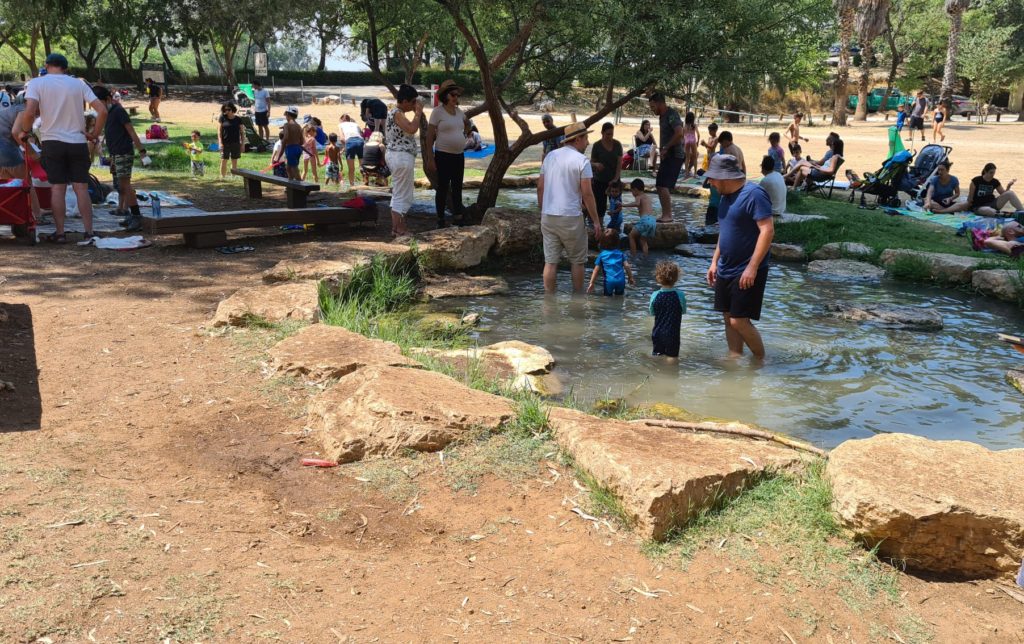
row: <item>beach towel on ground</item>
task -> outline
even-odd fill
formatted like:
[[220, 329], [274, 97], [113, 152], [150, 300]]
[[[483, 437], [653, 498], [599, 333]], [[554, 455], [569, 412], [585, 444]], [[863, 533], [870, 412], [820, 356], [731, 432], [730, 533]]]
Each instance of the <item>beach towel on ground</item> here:
[[113, 237], [101, 238], [95, 239], [94, 244], [97, 248], [112, 250], [133, 250], [148, 247], [152, 245], [151, 241], [144, 239], [141, 235], [121, 238]]
[[464, 152], [465, 158], [470, 159], [474, 159], [485, 158], [494, 154], [495, 148], [493, 144], [484, 144], [481, 150], [468, 150]]

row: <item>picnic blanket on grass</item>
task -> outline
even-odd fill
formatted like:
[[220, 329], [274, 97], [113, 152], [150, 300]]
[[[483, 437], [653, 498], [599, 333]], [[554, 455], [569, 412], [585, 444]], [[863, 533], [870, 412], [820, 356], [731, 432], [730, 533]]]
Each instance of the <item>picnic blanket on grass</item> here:
[[494, 144], [484, 144], [481, 150], [466, 150], [464, 153], [466, 159], [476, 159], [485, 158], [494, 154], [495, 148]]
[[958, 235], [962, 235], [968, 230], [977, 229], [992, 230], [1014, 220], [1013, 217], [1003, 218], [978, 216], [972, 212], [948, 213], [932, 213], [919, 208], [885, 208], [884, 210], [887, 214], [904, 216], [955, 229]]

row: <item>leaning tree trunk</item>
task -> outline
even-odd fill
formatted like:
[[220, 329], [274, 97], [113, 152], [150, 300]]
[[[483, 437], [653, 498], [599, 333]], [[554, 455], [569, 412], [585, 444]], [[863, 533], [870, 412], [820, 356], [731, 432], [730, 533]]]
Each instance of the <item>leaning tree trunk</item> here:
[[834, 88], [834, 98], [832, 124], [839, 126], [845, 126], [847, 121], [848, 79], [850, 60], [849, 50], [854, 26], [856, 1], [846, 0], [837, 0], [836, 4], [838, 9], [840, 26], [840, 49], [839, 60]]
[[[854, 117], [854, 121], [866, 121], [869, 109], [868, 102], [868, 95], [870, 83], [870, 61], [873, 54], [873, 48], [871, 42], [866, 42], [863, 47], [861, 54], [862, 58], [860, 69], [861, 75], [858, 88], [858, 101]], [[884, 112], [886, 108], [885, 103], [886, 97], [883, 97], [883, 102], [878, 109]]]
[[1022, 84], [1021, 95], [1021, 107], [1018, 112], [1017, 122], [1024, 122], [1024, 84]]
[[198, 40], [198, 39], [192, 37], [191, 42], [197, 70], [197, 74], [200, 78], [205, 76], [205, 72], [202, 60], [202, 54]]
[[962, 23], [962, 15], [968, 3], [963, 0], [946, 0], [946, 10], [950, 18], [950, 30], [948, 40], [947, 54], [939, 100], [943, 104], [948, 105], [951, 97], [956, 78], [956, 66]]

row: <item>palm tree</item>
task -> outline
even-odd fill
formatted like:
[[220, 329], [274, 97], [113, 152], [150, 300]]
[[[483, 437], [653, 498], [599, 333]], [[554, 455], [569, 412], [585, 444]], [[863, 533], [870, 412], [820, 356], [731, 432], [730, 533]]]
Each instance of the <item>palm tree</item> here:
[[[854, 118], [855, 121], [866, 121], [868, 112], [868, 102], [867, 98], [870, 84], [870, 69], [873, 56], [873, 43], [887, 28], [888, 22], [887, 18], [890, 10], [890, 0], [862, 0], [858, 9], [855, 21], [856, 29], [862, 48], [861, 76], [858, 89], [858, 101]], [[878, 108], [883, 111], [887, 108], [884, 103]]]
[[939, 101], [944, 104], [949, 103], [956, 75], [956, 63], [962, 24], [962, 15], [970, 5], [970, 0], [945, 0], [945, 9], [951, 21], [948, 43], [947, 53]]
[[833, 5], [836, 11], [839, 21], [840, 47], [839, 60], [834, 88], [834, 101], [832, 123], [840, 126], [847, 125], [847, 98], [848, 75], [850, 60], [849, 52], [858, 0], [833, 0]]

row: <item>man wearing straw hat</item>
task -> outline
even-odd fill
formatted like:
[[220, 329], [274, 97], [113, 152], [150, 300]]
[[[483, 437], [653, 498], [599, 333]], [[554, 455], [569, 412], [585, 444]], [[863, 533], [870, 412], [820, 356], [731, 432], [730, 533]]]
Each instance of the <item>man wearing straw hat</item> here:
[[545, 262], [543, 277], [546, 294], [555, 293], [557, 271], [563, 250], [569, 259], [574, 293], [582, 293], [588, 246], [586, 225], [581, 210], [581, 202], [592, 221], [595, 236], [601, 236], [602, 222], [598, 215], [591, 183], [593, 172], [590, 161], [582, 152], [588, 147], [588, 131], [582, 122], [570, 124], [565, 128], [563, 146], [549, 153], [544, 159], [537, 186], [538, 205], [542, 215], [541, 225]]

